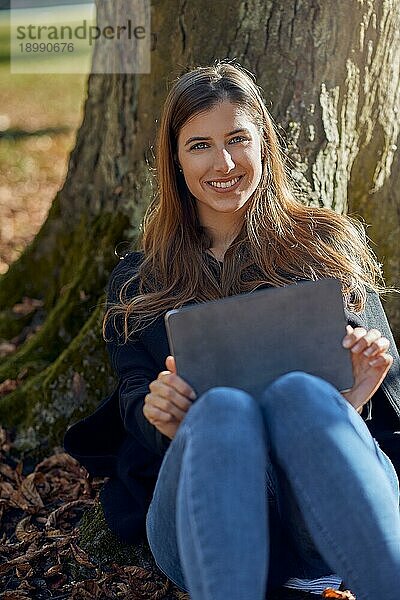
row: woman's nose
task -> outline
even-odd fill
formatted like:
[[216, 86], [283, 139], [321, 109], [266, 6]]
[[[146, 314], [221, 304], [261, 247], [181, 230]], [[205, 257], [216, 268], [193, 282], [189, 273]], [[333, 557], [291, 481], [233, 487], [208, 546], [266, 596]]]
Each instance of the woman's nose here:
[[235, 164], [230, 153], [224, 148], [219, 151], [217, 151], [214, 162], [214, 167], [216, 171], [221, 171], [225, 173], [229, 172], [231, 170], [235, 167]]

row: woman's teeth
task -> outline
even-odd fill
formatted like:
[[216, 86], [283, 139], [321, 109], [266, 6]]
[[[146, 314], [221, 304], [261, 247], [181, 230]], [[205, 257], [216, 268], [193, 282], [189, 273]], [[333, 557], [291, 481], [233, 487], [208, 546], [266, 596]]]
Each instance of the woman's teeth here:
[[231, 187], [237, 183], [239, 181], [240, 177], [237, 177], [225, 182], [209, 181], [211, 182], [207, 182], [214, 187], [223, 188], [227, 188]]

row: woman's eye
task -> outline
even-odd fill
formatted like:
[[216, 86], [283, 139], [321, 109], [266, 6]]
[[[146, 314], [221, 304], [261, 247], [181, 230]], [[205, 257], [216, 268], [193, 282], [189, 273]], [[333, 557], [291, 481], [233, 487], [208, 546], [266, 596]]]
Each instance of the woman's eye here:
[[203, 148], [199, 148], [203, 146], [203, 147], [207, 145], [205, 142], [200, 142], [198, 143], [193, 145], [190, 149], [191, 150], [201, 149]]
[[[204, 142], [200, 142], [195, 144], [189, 149], [192, 150], [203, 149], [207, 147], [208, 147], [208, 143]], [[240, 142], [245, 141], [249, 141], [249, 139], [243, 136], [236, 136], [230, 140], [229, 143], [238, 141]]]
[[229, 141], [232, 142], [236, 140], [243, 141], [248, 141], [248, 138], [247, 138], [243, 136], [236, 136]]

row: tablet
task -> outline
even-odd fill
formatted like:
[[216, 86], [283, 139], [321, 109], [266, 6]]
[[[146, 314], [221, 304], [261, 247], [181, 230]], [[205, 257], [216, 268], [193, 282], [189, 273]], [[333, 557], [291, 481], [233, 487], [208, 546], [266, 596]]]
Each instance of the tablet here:
[[198, 397], [213, 386], [227, 386], [240, 388], [257, 398], [276, 377], [291, 371], [301, 371], [321, 377], [340, 390], [350, 389], [353, 384], [352, 365], [349, 350], [344, 348], [341, 342], [346, 333], [346, 320], [340, 283], [339, 279], [327, 278], [316, 281], [303, 281], [283, 287], [273, 287], [211, 301], [199, 303], [168, 311], [165, 315], [165, 324], [171, 353], [175, 358], [178, 375], [188, 382], [196, 392]]

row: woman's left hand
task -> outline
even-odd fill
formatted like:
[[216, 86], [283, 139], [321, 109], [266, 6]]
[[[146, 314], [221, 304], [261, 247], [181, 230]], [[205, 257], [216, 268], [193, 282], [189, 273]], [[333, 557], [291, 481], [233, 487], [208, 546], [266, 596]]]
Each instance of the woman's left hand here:
[[381, 332], [376, 329], [367, 330], [362, 327], [357, 327], [353, 329], [350, 325], [346, 326], [347, 333], [342, 341], [342, 345], [346, 348], [350, 349], [353, 369], [354, 385], [350, 390], [341, 393], [359, 413], [363, 406], [374, 394], [384, 379], [393, 362], [393, 357], [387, 351], [390, 345], [389, 340], [381, 335]]

